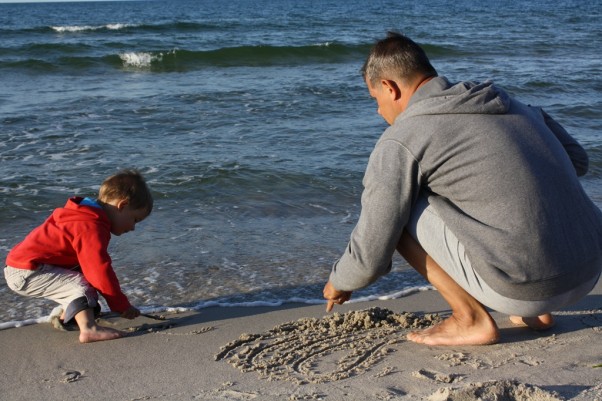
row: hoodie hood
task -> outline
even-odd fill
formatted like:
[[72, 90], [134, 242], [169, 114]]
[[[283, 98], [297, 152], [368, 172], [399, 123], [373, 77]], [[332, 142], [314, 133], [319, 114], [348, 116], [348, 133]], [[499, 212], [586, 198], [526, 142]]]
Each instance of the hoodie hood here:
[[58, 224], [62, 224], [72, 222], [84, 221], [88, 222], [92, 220], [96, 220], [100, 223], [107, 226], [110, 230], [110, 223], [106, 214], [103, 209], [97, 208], [96, 207], [80, 205], [83, 198], [79, 197], [73, 197], [68, 200], [63, 208], [57, 208], [53, 213], [53, 217]]
[[435, 77], [418, 89], [411, 99], [406, 110], [398, 118], [399, 120], [421, 115], [460, 114], [506, 114], [510, 107], [510, 98], [508, 94], [489, 81], [483, 83], [469, 82], [461, 82], [453, 85], [444, 77]]

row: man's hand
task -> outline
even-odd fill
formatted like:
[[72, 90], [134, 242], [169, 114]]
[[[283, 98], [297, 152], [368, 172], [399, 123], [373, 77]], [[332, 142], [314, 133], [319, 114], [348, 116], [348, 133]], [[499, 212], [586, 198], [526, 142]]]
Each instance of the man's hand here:
[[122, 311], [121, 317], [123, 318], [130, 319], [130, 320], [140, 316], [140, 312], [136, 307], [132, 306], [131, 305], [128, 309], [123, 312]]
[[335, 303], [341, 305], [347, 301], [351, 298], [352, 292], [350, 291], [339, 291], [332, 285], [330, 281], [328, 281], [325, 286], [323, 291], [323, 295], [327, 302], [326, 311], [329, 312], [333, 309]]

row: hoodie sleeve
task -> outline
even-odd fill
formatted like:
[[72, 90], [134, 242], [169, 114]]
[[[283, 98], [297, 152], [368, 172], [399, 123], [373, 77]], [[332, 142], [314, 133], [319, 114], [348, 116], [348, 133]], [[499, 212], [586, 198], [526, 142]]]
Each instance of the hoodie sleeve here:
[[112, 266], [112, 262], [107, 250], [111, 233], [105, 230], [92, 229], [88, 227], [90, 229], [84, 229], [75, 239], [73, 245], [78, 256], [78, 260], [83, 274], [86, 279], [105, 299], [108, 305], [112, 311], [122, 312], [129, 308], [131, 304], [121, 290], [118, 280]]
[[364, 188], [361, 199], [362, 209], [358, 222], [352, 233], [347, 247], [341, 258], [334, 264], [329, 280], [337, 290], [353, 291], [367, 286], [391, 270], [392, 258], [410, 214], [411, 206], [418, 193], [417, 179], [419, 172], [418, 163], [405, 147], [393, 140], [385, 140], [378, 143], [370, 157], [363, 181]]
[[589, 161], [587, 153], [579, 143], [557, 122], [549, 115], [545, 111], [541, 110], [545, 123], [550, 129], [561, 143], [569, 156], [572, 162], [578, 176], [582, 176], [586, 174], [588, 170]]

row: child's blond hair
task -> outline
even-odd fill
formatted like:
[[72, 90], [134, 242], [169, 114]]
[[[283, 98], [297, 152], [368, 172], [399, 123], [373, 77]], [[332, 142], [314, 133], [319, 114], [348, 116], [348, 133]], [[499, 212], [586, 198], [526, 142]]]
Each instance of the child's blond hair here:
[[129, 169], [125, 169], [105, 179], [100, 188], [99, 193], [99, 200], [103, 202], [107, 202], [126, 199], [129, 203], [130, 207], [135, 210], [145, 209], [148, 216], [151, 212], [153, 207], [153, 199], [149, 189], [142, 175], [137, 170]]

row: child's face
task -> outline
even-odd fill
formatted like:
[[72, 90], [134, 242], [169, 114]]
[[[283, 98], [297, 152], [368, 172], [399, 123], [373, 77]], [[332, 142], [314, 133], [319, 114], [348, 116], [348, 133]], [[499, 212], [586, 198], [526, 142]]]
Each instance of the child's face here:
[[147, 217], [147, 211], [144, 209], [132, 209], [126, 201], [121, 201], [116, 206], [112, 213], [110, 213], [111, 229], [111, 233], [118, 236], [125, 233], [135, 230], [135, 225]]

